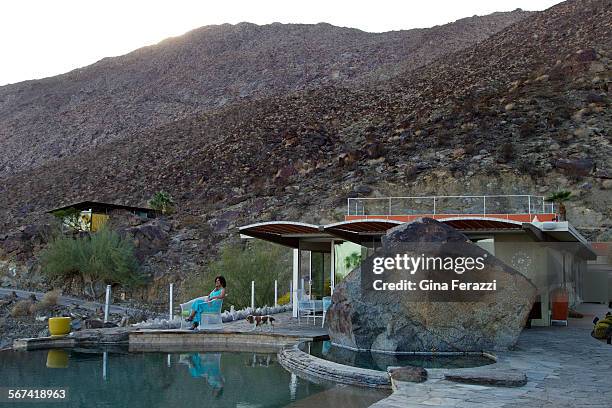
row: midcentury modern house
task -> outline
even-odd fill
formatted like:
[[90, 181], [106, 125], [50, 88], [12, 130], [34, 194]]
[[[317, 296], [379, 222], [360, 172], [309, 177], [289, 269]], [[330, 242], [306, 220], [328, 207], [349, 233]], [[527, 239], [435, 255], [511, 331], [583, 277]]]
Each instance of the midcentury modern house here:
[[47, 211], [47, 213], [57, 216], [64, 219], [63, 226], [74, 229], [77, 225], [81, 231], [89, 231], [94, 232], [107, 222], [111, 213], [118, 210], [126, 211], [144, 219], [156, 217], [157, 212], [150, 208], [137, 207], [91, 201], [85, 201], [76, 203]]
[[[391, 228], [420, 217], [431, 217], [461, 231], [473, 241], [532, 280], [538, 289], [538, 296], [530, 317], [532, 325], [545, 326], [552, 324], [552, 297], [560, 288], [569, 295], [569, 305], [582, 301], [582, 297], [587, 261], [596, 258], [594, 250], [582, 235], [567, 221], [559, 222], [553, 204], [545, 201], [544, 197], [529, 195], [494, 196], [444, 196], [365, 198], [349, 198], [347, 213], [343, 221], [325, 225], [318, 225], [289, 221], [275, 221], [256, 223], [238, 228], [242, 238], [257, 238], [294, 248], [292, 287], [300, 289], [314, 298], [320, 298], [332, 292], [336, 283], [348, 271], [340, 271], [344, 265], [337, 260], [340, 253], [348, 254], [356, 248], [364, 259], [381, 245], [381, 237]], [[296, 317], [298, 291], [293, 290], [293, 312]]]

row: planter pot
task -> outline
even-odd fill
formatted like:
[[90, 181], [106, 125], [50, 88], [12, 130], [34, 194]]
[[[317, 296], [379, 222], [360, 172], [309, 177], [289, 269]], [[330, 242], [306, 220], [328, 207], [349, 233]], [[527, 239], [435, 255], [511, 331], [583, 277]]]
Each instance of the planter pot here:
[[557, 289], [551, 293], [552, 313], [551, 320], [560, 321], [567, 321], [569, 313], [569, 295], [566, 289]]
[[70, 333], [71, 329], [71, 317], [52, 317], [54, 318], [49, 318], [48, 323], [49, 331], [52, 336], [66, 335]]

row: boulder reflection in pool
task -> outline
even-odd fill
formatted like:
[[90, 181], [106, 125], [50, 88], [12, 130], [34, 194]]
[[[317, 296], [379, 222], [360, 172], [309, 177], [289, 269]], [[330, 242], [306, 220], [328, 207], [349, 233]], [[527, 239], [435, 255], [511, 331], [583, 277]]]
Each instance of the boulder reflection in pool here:
[[312, 355], [326, 360], [346, 365], [363, 368], [384, 371], [390, 366], [417, 366], [427, 368], [466, 368], [486, 365], [494, 363], [495, 361], [483, 355], [479, 354], [444, 355], [445, 354], [427, 355], [415, 355], [411, 354], [403, 355], [397, 355], [381, 353], [372, 353], [367, 351], [359, 352], [344, 348], [331, 345], [330, 341], [321, 342], [303, 343], [301, 347], [303, 351], [308, 352]]

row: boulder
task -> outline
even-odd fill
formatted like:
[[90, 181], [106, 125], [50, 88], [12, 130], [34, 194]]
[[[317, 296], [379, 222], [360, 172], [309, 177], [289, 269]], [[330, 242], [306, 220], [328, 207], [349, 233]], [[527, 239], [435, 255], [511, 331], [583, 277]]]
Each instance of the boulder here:
[[380, 255], [380, 250], [370, 257], [335, 287], [332, 305], [327, 314], [330, 338], [335, 345], [356, 349], [390, 352], [482, 351], [505, 350], [514, 345], [526, 321], [536, 295], [536, 288], [530, 280], [473, 243], [463, 234], [449, 226], [429, 218], [424, 218], [392, 228], [382, 239], [382, 252], [400, 248], [402, 252], [408, 248], [413, 251], [413, 257], [424, 253], [428, 256], [460, 256], [482, 257], [484, 266], [480, 271], [472, 270], [459, 275], [452, 271], [443, 276], [436, 272], [419, 269], [412, 276], [414, 280], [429, 279], [437, 280], [461, 277], [475, 282], [496, 280], [496, 291], [466, 291], [461, 293], [397, 290], [374, 291], [366, 281], [373, 278], [371, 271], [362, 273], [371, 258]]
[[558, 159], [555, 163], [555, 167], [556, 167], [562, 170], [567, 174], [571, 176], [586, 176], [592, 171], [594, 167], [594, 163], [592, 159], [588, 158], [581, 159]]
[[427, 380], [428, 373], [426, 369], [422, 367], [410, 366], [406, 366], [402, 367], [389, 367], [387, 371], [389, 374], [392, 381], [409, 382], [423, 382]]

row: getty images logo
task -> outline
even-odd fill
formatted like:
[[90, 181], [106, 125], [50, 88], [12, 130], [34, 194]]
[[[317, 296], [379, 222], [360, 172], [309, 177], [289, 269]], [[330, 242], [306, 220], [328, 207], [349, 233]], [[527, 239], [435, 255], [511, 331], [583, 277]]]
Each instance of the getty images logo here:
[[480, 257], [452, 257], [426, 256], [423, 254], [417, 257], [406, 254], [397, 254], [392, 257], [375, 257], [373, 260], [373, 273], [378, 275], [382, 274], [386, 271], [396, 270], [397, 271], [405, 271], [413, 275], [419, 270], [424, 271], [452, 271], [460, 275], [467, 271], [477, 270], [480, 271], [484, 269], [484, 261], [487, 257], [487, 253]]

